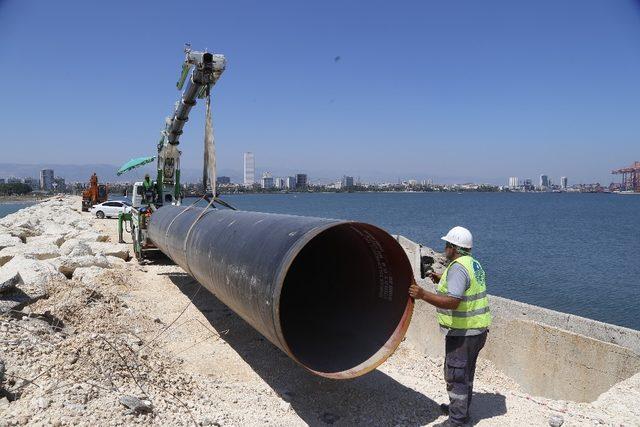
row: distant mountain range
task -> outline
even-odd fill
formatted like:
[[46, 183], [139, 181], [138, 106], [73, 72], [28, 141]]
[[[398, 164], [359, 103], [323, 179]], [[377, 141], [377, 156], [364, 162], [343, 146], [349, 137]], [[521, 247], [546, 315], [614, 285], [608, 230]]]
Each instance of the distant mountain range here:
[[[12, 177], [23, 178], [28, 177], [39, 178], [41, 169], [53, 169], [56, 177], [63, 177], [68, 183], [77, 182], [87, 182], [94, 171], [98, 176], [100, 182], [117, 183], [133, 182], [142, 180], [146, 172], [155, 177], [155, 163], [150, 164], [126, 173], [117, 177], [116, 172], [120, 166], [108, 164], [91, 164], [75, 165], [42, 163], [34, 164], [0, 163], [0, 178], [8, 178]], [[350, 172], [356, 179], [360, 178], [364, 182], [398, 182], [402, 179], [409, 179], [414, 178], [419, 180], [430, 178], [437, 183], [456, 183], [479, 182], [501, 184], [502, 178], [484, 179], [478, 180], [468, 176], [429, 176], [423, 173], [414, 173], [407, 171], [400, 173], [395, 173], [391, 171], [376, 171], [354, 170]], [[279, 177], [293, 176], [297, 173], [307, 173], [311, 182], [315, 184], [326, 184], [340, 179], [343, 174], [333, 170], [318, 169], [306, 171], [302, 171], [285, 167], [275, 168], [257, 168], [255, 175], [257, 183], [264, 172], [270, 171], [274, 177]], [[199, 182], [202, 178], [202, 170], [198, 168], [183, 168], [181, 170], [181, 181], [185, 183]], [[218, 169], [218, 176], [229, 176], [234, 183], [242, 183], [242, 171], [226, 168]]]

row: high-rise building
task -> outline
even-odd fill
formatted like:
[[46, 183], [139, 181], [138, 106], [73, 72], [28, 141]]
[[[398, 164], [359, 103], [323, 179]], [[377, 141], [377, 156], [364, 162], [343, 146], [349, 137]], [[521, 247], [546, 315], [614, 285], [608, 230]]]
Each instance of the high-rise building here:
[[343, 176], [341, 180], [341, 188], [352, 188], [354, 185], [354, 178], [350, 176]]
[[51, 191], [53, 190], [54, 178], [54, 171], [51, 169], [43, 169], [40, 173], [40, 189], [44, 191]]
[[566, 190], [568, 187], [568, 178], [563, 176], [560, 180], [560, 185], [562, 189]]
[[307, 179], [308, 179], [307, 175], [305, 174], [297, 174], [296, 177], [296, 188], [299, 189], [306, 189], [308, 185]]
[[261, 184], [261, 185], [263, 189], [270, 189], [274, 187], [274, 180], [272, 176], [269, 172], [265, 172], [262, 177]]
[[519, 178], [517, 177], [509, 177], [509, 188], [514, 189], [515, 189], [519, 187]]
[[283, 189], [285, 186], [285, 181], [284, 179], [280, 177], [276, 177], [275, 179], [274, 177], [274, 187], [277, 189]]
[[227, 185], [231, 183], [231, 181], [230, 177], [226, 176], [218, 176], [216, 179], [216, 183], [218, 184]]
[[255, 182], [255, 160], [253, 152], [245, 152], [243, 160], [244, 168], [244, 175], [243, 184], [246, 186], [252, 186]]
[[295, 189], [296, 187], [296, 181], [295, 177], [291, 176], [285, 178], [285, 188], [288, 189]]
[[5, 184], [5, 179], [4, 178], [0, 178], [0, 184]]
[[523, 182], [522, 186], [524, 190], [530, 191], [534, 189], [531, 179], [524, 179]]
[[540, 176], [539, 185], [541, 188], [545, 188], [549, 187], [549, 179], [547, 175], [543, 174], [541, 175]]

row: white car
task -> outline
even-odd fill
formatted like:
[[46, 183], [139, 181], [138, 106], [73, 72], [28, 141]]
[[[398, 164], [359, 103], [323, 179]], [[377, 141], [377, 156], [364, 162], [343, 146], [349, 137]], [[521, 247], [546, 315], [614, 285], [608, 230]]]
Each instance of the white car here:
[[131, 210], [131, 206], [127, 203], [122, 201], [107, 201], [102, 203], [94, 205], [89, 211], [90, 213], [95, 214], [96, 217], [102, 219], [106, 217], [116, 217], [117, 219], [119, 213], [127, 213]]

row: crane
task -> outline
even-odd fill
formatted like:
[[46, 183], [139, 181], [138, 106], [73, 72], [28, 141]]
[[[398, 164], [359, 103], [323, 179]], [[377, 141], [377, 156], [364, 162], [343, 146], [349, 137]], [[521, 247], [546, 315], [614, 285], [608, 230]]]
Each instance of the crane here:
[[213, 151], [213, 135], [211, 121], [210, 98], [211, 90], [226, 68], [226, 59], [224, 55], [211, 53], [207, 51], [193, 51], [187, 42], [184, 49], [185, 57], [176, 87], [183, 93], [174, 107], [173, 112], [165, 121], [165, 125], [157, 145], [157, 156], [136, 158], [129, 161], [119, 169], [118, 175], [156, 160], [157, 172], [155, 181], [134, 183], [131, 199], [132, 210], [119, 216], [118, 229], [121, 243], [124, 226], [129, 223], [136, 258], [141, 259], [144, 251], [154, 247], [147, 237], [147, 225], [150, 215], [157, 209], [166, 204], [179, 205], [182, 199], [182, 191], [180, 179], [180, 160], [181, 152], [178, 148], [185, 124], [189, 119], [189, 114], [199, 99], [206, 99], [207, 113], [205, 136], [203, 179], [204, 192], [207, 193], [207, 183], [212, 187], [212, 198], [224, 206], [231, 207], [215, 197], [215, 157]]
[[[180, 77], [176, 85], [179, 91], [184, 88], [181, 98], [176, 104], [173, 114], [167, 118], [158, 145], [156, 191], [157, 189], [156, 204], [160, 206], [165, 203], [178, 204], [181, 198], [180, 173], [180, 151], [178, 147], [184, 126], [188, 120], [191, 109], [196, 105], [197, 99], [209, 99], [211, 89], [219, 79], [226, 67], [226, 60], [223, 55], [191, 50], [191, 46], [188, 43], [185, 47], [185, 58]], [[206, 165], [207, 159], [205, 157], [205, 170], [209, 170], [211, 165]], [[210, 180], [215, 181], [215, 177], [209, 176]], [[216, 182], [211, 182], [212, 187]]]

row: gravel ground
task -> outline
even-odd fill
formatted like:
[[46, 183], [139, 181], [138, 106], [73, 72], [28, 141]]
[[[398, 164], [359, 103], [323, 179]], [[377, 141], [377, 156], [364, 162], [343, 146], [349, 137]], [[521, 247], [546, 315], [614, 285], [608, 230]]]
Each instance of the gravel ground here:
[[[357, 379], [342, 381], [328, 380], [308, 374], [176, 266], [161, 257], [143, 266], [128, 260], [128, 245], [117, 245], [116, 220], [99, 220], [79, 211], [80, 200], [77, 196], [43, 202], [0, 220], [0, 239], [10, 246], [0, 250], [0, 286], [4, 277], [9, 289], [0, 291], [0, 425], [264, 425], [430, 425], [444, 420], [437, 405], [447, 400], [442, 373], [442, 359], [424, 357], [404, 343], [378, 370]], [[515, 382], [481, 359], [476, 376], [472, 425], [549, 425], [550, 417], [559, 416], [565, 425], [640, 425], [640, 375], [627, 379], [590, 404], [549, 400], [524, 394]]]

